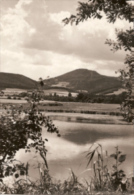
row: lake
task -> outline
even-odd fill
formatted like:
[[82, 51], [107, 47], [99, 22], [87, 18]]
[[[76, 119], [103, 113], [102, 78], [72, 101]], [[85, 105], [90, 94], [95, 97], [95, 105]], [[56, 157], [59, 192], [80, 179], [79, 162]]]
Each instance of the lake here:
[[[87, 165], [86, 152], [93, 143], [98, 143], [102, 145], [104, 152], [107, 150], [109, 154], [114, 153], [116, 146], [119, 146], [119, 150], [124, 154], [128, 154], [126, 160], [122, 165], [122, 167], [126, 172], [128, 176], [132, 176], [133, 167], [134, 161], [133, 163], [134, 133], [133, 125], [130, 125], [123, 121], [122, 116], [95, 115], [84, 114], [60, 113], [46, 113], [52, 118], [54, 123], [58, 128], [62, 137], [58, 137], [54, 134], [47, 133], [45, 127], [43, 130], [43, 137], [48, 139], [48, 142], [46, 144], [48, 151], [47, 156], [51, 177], [62, 180], [68, 178], [70, 173], [71, 168], [79, 178], [89, 178], [92, 174], [92, 170], [84, 171], [87, 169], [86, 166]], [[31, 165], [31, 174], [33, 178], [38, 179], [38, 172], [37, 165], [40, 160], [39, 154], [31, 153], [25, 153], [23, 149], [17, 153], [16, 158], [24, 162], [30, 161], [29, 162]], [[111, 157], [109, 160], [109, 166], [112, 167], [114, 161]]]

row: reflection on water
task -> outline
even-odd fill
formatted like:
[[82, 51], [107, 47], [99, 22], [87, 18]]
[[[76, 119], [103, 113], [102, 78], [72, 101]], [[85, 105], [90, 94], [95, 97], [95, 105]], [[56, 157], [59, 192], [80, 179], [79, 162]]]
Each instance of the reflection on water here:
[[[85, 170], [87, 161], [85, 157], [85, 151], [88, 150], [92, 143], [96, 142], [102, 144], [104, 150], [107, 150], [110, 154], [114, 152], [116, 146], [118, 145], [120, 150], [127, 155], [127, 159], [124, 163], [123, 168], [128, 172], [126, 173], [131, 173], [133, 168], [133, 148], [134, 144], [133, 137], [134, 139], [133, 130], [133, 125], [116, 125], [110, 124], [112, 125], [104, 124], [96, 124], [84, 123], [55, 120], [54, 123], [59, 128], [61, 136], [60, 138], [54, 134], [50, 134], [46, 132], [45, 128], [43, 132], [43, 137], [49, 140], [47, 144], [46, 144], [48, 151], [47, 157], [51, 175], [55, 178], [60, 179], [64, 179], [68, 178], [69, 174], [70, 167], [75, 173], [81, 177], [87, 177], [90, 175], [90, 171], [88, 172], [82, 172]], [[21, 150], [22, 151], [17, 153], [17, 158], [25, 162], [27, 161], [31, 162], [31, 167], [32, 175], [35, 179], [38, 177], [37, 170], [34, 166], [41, 160], [38, 154], [32, 153], [30, 155]], [[112, 168], [112, 162], [110, 158], [110, 165]], [[69, 116], [68, 120], [72, 120]]]
[[[130, 132], [126, 130], [128, 126], [122, 126], [122, 128], [114, 125], [90, 125], [92, 126], [87, 125], [75, 124], [74, 129], [76, 130], [74, 131], [68, 131], [64, 133], [63, 138], [64, 138], [69, 141], [71, 141], [77, 144], [85, 144], [97, 142], [97, 141], [102, 139], [106, 139], [111, 138], [109, 139], [121, 138], [126, 137], [130, 135], [131, 137], [131, 129]], [[116, 132], [115, 130], [116, 128]]]
[[[98, 115], [92, 114], [94, 115], [86, 114], [87, 115], [81, 114], [70, 114], [72, 113], [68, 114], [71, 116], [67, 116], [69, 115], [65, 113], [63, 114], [58, 113], [58, 115], [51, 115], [51, 119], [54, 120], [62, 121], [71, 122], [85, 123], [102, 124], [126, 124], [126, 123], [121, 116], [114, 116], [106, 115], [102, 115], [96, 114]], [[80, 115], [82, 116], [77, 116]]]

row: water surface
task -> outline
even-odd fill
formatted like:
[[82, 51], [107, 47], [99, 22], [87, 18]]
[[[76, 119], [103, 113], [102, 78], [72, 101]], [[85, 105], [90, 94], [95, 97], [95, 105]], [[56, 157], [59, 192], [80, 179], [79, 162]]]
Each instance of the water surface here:
[[[54, 124], [58, 127], [60, 131], [61, 137], [58, 137], [54, 134], [47, 133], [45, 127], [43, 130], [43, 137], [48, 139], [48, 142], [46, 144], [48, 151], [47, 156], [50, 172], [53, 177], [57, 179], [66, 179], [69, 177], [70, 169], [71, 169], [81, 178], [88, 178], [91, 174], [92, 170], [86, 171], [87, 160], [85, 156], [87, 151], [88, 151], [90, 146], [94, 143], [98, 143], [102, 145], [105, 153], [106, 149], [110, 155], [112, 153], [115, 151], [115, 147], [118, 146], [122, 153], [127, 154], [127, 160], [123, 163], [122, 167], [127, 173], [127, 175], [132, 175], [133, 165], [133, 154], [134, 142], [133, 125], [129, 125], [123, 121], [122, 123], [122, 118], [118, 117], [112, 117], [111, 120], [115, 120], [115, 124], [99, 124], [91, 123], [80, 120], [72, 121], [70, 114], [70, 119], [67, 118], [69, 114], [66, 117], [66, 114], [60, 114], [60, 117], [55, 117]], [[29, 161], [31, 165], [32, 175], [34, 178], [38, 178], [37, 164], [42, 161], [38, 155], [34, 153], [26, 154], [23, 149], [17, 154], [17, 158], [25, 162]], [[89, 115], [85, 117], [85, 115], [79, 114], [79, 117], [86, 121], [89, 116], [89, 119], [97, 119], [97, 116]], [[102, 116], [103, 122], [110, 120], [109, 116]], [[114, 161], [110, 157], [109, 162], [109, 166], [112, 168]], [[101, 121], [101, 116], [98, 117]]]

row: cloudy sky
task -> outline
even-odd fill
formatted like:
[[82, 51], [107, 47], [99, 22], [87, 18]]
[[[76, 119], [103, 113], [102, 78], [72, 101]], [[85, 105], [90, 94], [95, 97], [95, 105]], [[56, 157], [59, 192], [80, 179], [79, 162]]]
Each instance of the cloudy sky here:
[[116, 76], [115, 71], [116, 71], [124, 66], [123, 61], [125, 57], [125, 53], [122, 51], [114, 53], [110, 51], [110, 47], [104, 44], [107, 37], [108, 38], [115, 39], [115, 28], [120, 28], [125, 29], [132, 25], [125, 21], [118, 21], [114, 24], [108, 24], [104, 17], [102, 20], [94, 20], [92, 19], [82, 23], [77, 26], [72, 26], [68, 25], [66, 26], [62, 23], [62, 19], [76, 13], [76, 9], [78, 4], [77, 0], [0, 0], [1, 10], [0, 21], [1, 19], [0, 34], [0, 71], [3, 72], [17, 73], [22, 74], [36, 80], [40, 77], [44, 78], [58, 76], [62, 74], [76, 69], [83, 68], [91, 70], [95, 70], [101, 74], [112, 76]]

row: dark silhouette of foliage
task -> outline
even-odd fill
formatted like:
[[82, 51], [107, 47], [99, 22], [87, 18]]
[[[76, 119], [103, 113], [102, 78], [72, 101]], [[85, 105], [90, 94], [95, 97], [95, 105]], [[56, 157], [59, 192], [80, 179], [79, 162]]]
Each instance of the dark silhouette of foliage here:
[[68, 97], [72, 97], [72, 95], [70, 91], [68, 94]]
[[[126, 159], [126, 155], [119, 151], [118, 147], [115, 148], [115, 153], [114, 153], [109, 156], [108, 155], [107, 150], [105, 154], [104, 153], [101, 144], [93, 144], [89, 149], [89, 150], [87, 153], [86, 157], [88, 161], [87, 166], [89, 166], [93, 160], [94, 162], [92, 166], [93, 166], [93, 170], [94, 174], [93, 181], [95, 188], [98, 191], [104, 191], [109, 189], [109, 191], [111, 190], [116, 191], [120, 189], [122, 192], [126, 192], [128, 187], [127, 184], [129, 183], [126, 178], [125, 182], [123, 182], [123, 180], [125, 177], [126, 176], [123, 170], [119, 168], [121, 167], [120, 166]], [[109, 158], [113, 158], [114, 159], [114, 163], [112, 166], [112, 171], [110, 172], [109, 170], [108, 159], [112, 160]]]
[[81, 22], [82, 22], [90, 18], [95, 18], [100, 19], [103, 17], [103, 13], [105, 13], [106, 17], [108, 22], [113, 23], [119, 18], [120, 19], [125, 19], [131, 22], [133, 21], [131, 15], [132, 17], [132, 11], [133, 11], [132, 7], [128, 2], [127, 0], [114, 0], [110, 1], [100, 0], [90, 0], [85, 3], [86, 2], [79, 2], [78, 8], [77, 9], [77, 13], [76, 15], [72, 15], [68, 18], [66, 18], [62, 21], [66, 24], [71, 23], [71, 24], [75, 23], [77, 25]]
[[[79, 2], [79, 6], [78, 6], [76, 15], [72, 15], [68, 18], [66, 18], [62, 21], [66, 24], [70, 24], [69, 23], [78, 25], [79, 23], [84, 21], [90, 18], [94, 18], [101, 19], [105, 13], [106, 18], [108, 22], [113, 23], [118, 19], [124, 19], [128, 21], [129, 22], [133, 22], [134, 18], [134, 8], [131, 3], [131, 1], [125, 0], [114, 0], [110, 1], [100, 0], [89, 0], [87, 3], [83, 2]], [[112, 50], [115, 51], [122, 49], [123, 49], [130, 52], [130, 54], [126, 56], [126, 59], [124, 63], [125, 63], [127, 68], [125, 71], [125, 69], [119, 70], [121, 74], [121, 78], [124, 83], [127, 90], [127, 97], [125, 101], [123, 103], [121, 108], [123, 112], [126, 119], [130, 122], [133, 120], [134, 116], [132, 110], [134, 107], [134, 98], [132, 94], [133, 79], [134, 71], [134, 55], [133, 51], [134, 43], [134, 30], [130, 28], [130, 29], [125, 31], [123, 30], [117, 30], [116, 28], [116, 41], [108, 40], [107, 38], [106, 43], [107, 44], [113, 47]]]
[[[47, 130], [48, 132], [53, 133], [57, 133], [57, 136], [61, 136], [60, 135], [58, 130], [50, 119], [51, 118], [47, 117], [38, 110], [38, 105], [40, 101], [42, 98], [43, 92], [39, 86], [39, 89], [32, 92], [33, 93], [28, 96], [29, 107], [25, 110], [22, 105], [17, 109], [13, 104], [8, 111], [6, 107], [5, 108], [5, 112], [1, 115], [0, 120], [0, 158], [0, 177], [3, 177], [5, 171], [8, 172], [4, 169], [4, 165], [8, 160], [12, 160], [18, 150], [23, 148], [26, 152], [30, 152], [32, 147], [33, 148], [34, 148], [37, 153], [38, 151], [40, 155], [44, 161], [46, 167], [48, 170], [48, 166], [47, 162], [46, 157], [47, 150], [45, 146], [45, 142], [48, 140], [42, 137], [42, 127], [44, 126]], [[28, 144], [28, 139], [32, 140], [32, 143]], [[40, 82], [40, 86], [42, 87], [42, 85]]]

